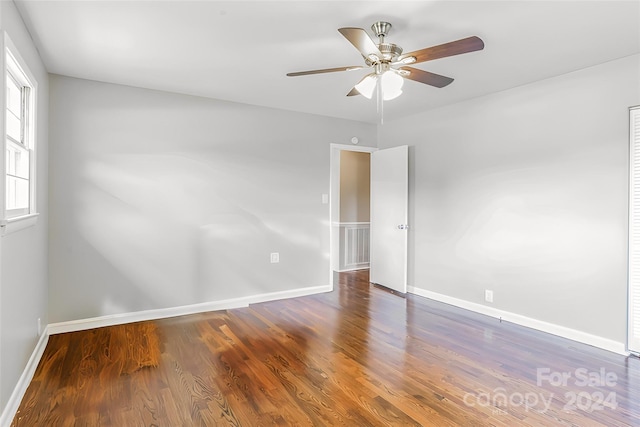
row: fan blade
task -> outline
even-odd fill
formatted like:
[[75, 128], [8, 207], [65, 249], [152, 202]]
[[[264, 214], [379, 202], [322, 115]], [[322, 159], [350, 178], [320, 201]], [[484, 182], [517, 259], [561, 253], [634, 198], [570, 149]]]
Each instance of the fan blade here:
[[384, 57], [377, 46], [363, 28], [356, 28], [348, 27], [338, 29], [339, 32], [361, 53], [364, 58], [374, 55], [380, 59]]
[[407, 79], [413, 80], [422, 83], [436, 87], [441, 88], [446, 86], [455, 80], [452, 78], [410, 67], [404, 66], [406, 67], [400, 67], [399, 70], [408, 71], [410, 74], [401, 73], [401, 75]]
[[397, 62], [403, 62], [406, 58], [415, 57], [416, 61], [403, 63], [418, 63], [432, 60], [456, 55], [484, 49], [484, 42], [479, 38], [475, 36], [471, 36], [463, 39], [411, 52], [403, 54], [397, 58]]
[[342, 67], [323, 69], [314, 70], [288, 73], [285, 75], [290, 76], [297, 76], [317, 74], [326, 73], [357, 70], [365, 68], [361, 66], [350, 66], [348, 67]]

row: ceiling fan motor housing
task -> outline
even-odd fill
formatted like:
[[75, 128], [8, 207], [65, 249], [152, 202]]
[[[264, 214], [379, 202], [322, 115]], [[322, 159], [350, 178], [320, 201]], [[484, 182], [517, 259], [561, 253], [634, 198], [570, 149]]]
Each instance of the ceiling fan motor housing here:
[[[384, 39], [388, 34], [392, 26], [389, 22], [381, 21], [377, 21], [370, 27], [374, 33], [379, 39], [378, 48], [383, 57], [379, 59], [379, 62], [390, 62], [396, 59], [402, 52], [402, 48], [392, 43], [385, 43]], [[373, 60], [371, 64], [375, 64], [377, 61]]]
[[392, 61], [396, 59], [402, 52], [403, 50], [401, 47], [391, 43], [380, 43], [378, 47], [384, 58], [381, 59]]

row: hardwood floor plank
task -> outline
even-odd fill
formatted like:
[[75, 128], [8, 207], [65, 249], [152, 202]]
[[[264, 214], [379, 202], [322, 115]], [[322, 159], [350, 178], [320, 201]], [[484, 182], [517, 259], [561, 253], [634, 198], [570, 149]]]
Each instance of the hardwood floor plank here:
[[[403, 296], [369, 283], [366, 270], [339, 275], [340, 283], [333, 292], [265, 303], [243, 308], [144, 322], [52, 336], [11, 426], [264, 426], [269, 425], [330, 426], [524, 426], [640, 426], [640, 359], [625, 357], [409, 294]], [[615, 374], [612, 384], [579, 384], [579, 372]], [[551, 375], [570, 375], [565, 383], [553, 383], [538, 370]], [[596, 406], [611, 395], [616, 408]]]

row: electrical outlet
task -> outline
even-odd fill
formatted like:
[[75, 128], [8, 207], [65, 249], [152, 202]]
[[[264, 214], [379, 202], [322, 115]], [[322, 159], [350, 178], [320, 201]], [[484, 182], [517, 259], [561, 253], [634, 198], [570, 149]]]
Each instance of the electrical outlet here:
[[493, 291], [491, 290], [485, 290], [485, 301], [488, 302], [493, 303]]
[[273, 263], [279, 263], [279, 253], [277, 252], [270, 254], [270, 262]]
[[37, 334], [39, 337], [42, 333], [42, 331], [41, 318], [38, 318], [37, 321]]

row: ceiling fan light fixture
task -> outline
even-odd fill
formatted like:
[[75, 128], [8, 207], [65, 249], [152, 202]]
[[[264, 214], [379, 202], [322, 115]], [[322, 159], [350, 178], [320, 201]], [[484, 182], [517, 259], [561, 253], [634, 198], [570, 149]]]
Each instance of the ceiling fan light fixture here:
[[369, 74], [356, 85], [355, 88], [359, 93], [368, 99], [372, 98], [378, 79], [378, 76], [374, 74]]
[[402, 87], [405, 79], [393, 71], [389, 70], [382, 74], [380, 79], [380, 83], [382, 86], [383, 100], [391, 100], [396, 98], [402, 94]]
[[392, 100], [400, 96], [403, 92], [402, 90], [397, 90], [399, 91], [392, 93], [394, 94], [388, 94], [388, 93], [383, 95], [383, 100], [387, 101]]

